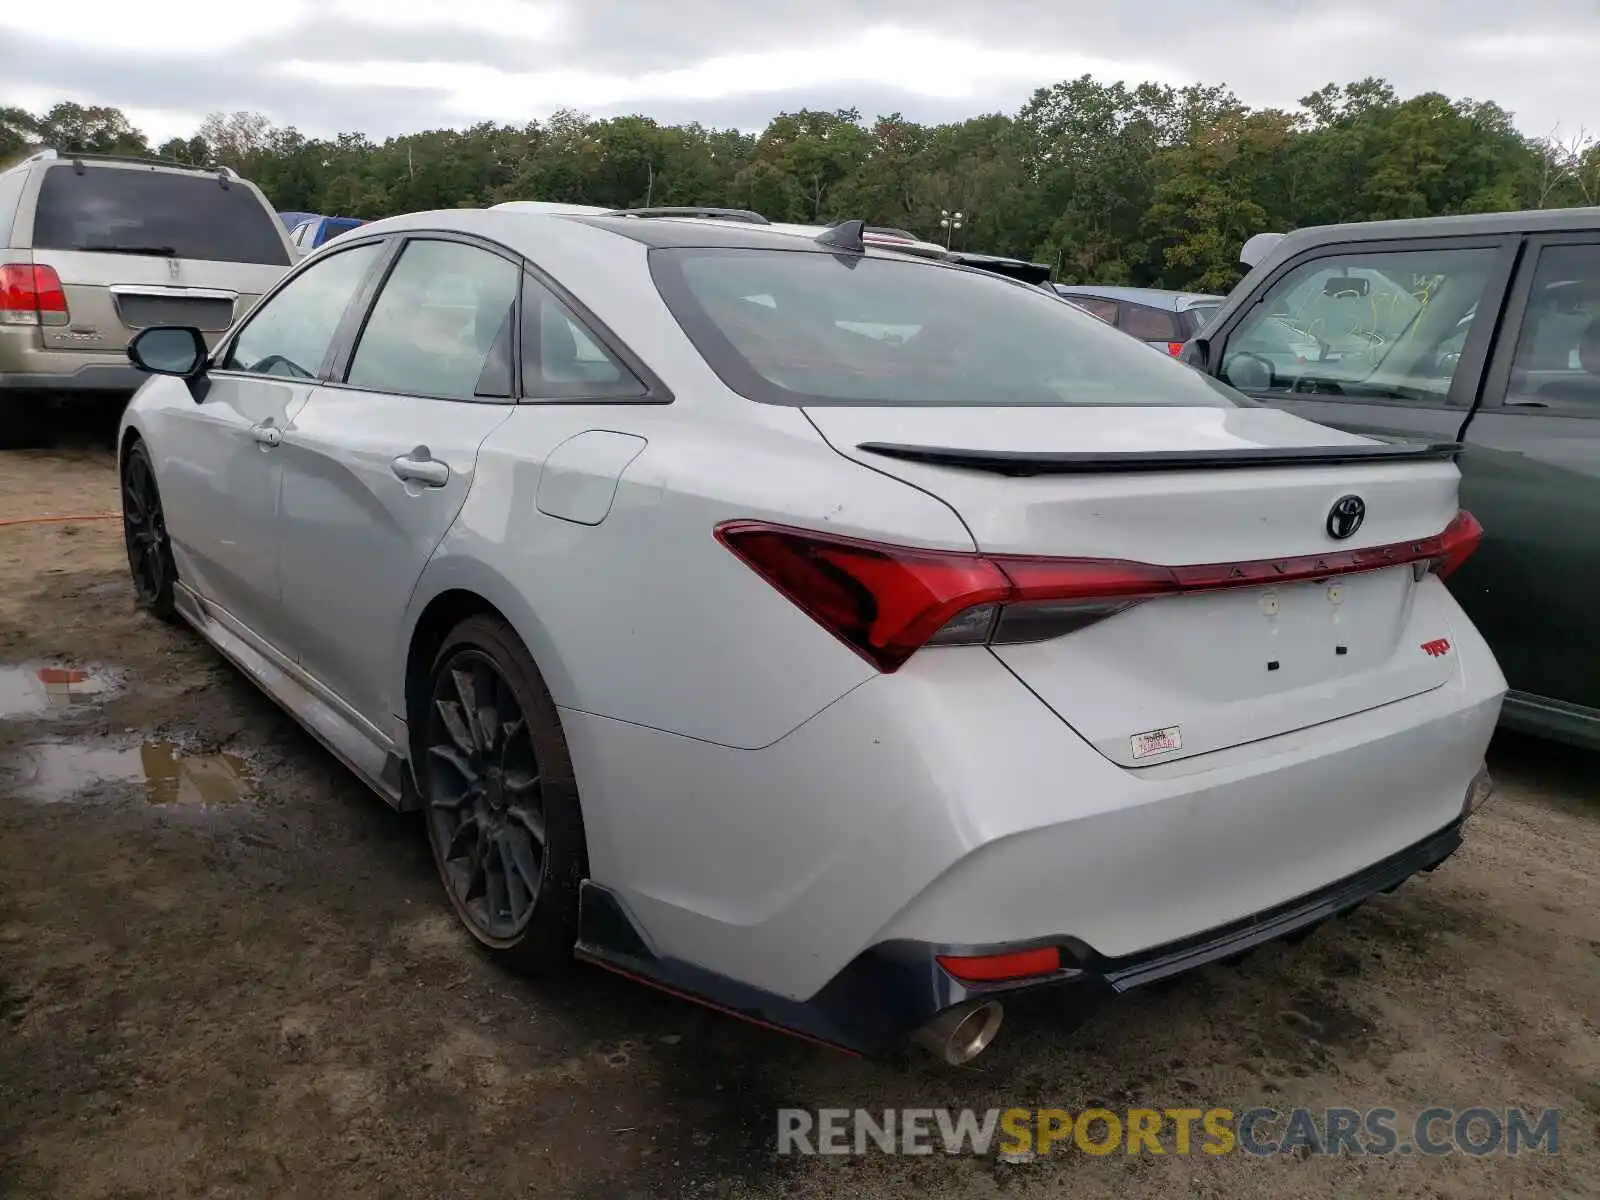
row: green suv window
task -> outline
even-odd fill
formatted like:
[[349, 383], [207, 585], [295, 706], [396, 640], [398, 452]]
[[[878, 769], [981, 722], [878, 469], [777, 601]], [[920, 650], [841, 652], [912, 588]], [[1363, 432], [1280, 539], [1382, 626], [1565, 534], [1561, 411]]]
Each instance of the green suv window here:
[[1307, 393], [1375, 400], [1445, 403], [1470, 323], [1491, 273], [1495, 251], [1486, 248], [1449, 249], [1342, 254], [1303, 263], [1275, 283], [1235, 329], [1224, 350], [1222, 374], [1229, 382], [1246, 391]]

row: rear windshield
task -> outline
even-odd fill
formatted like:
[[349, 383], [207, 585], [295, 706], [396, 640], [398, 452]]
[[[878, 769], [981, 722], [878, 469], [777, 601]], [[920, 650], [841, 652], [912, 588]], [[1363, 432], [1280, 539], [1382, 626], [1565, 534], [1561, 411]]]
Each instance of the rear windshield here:
[[330, 219], [324, 223], [322, 242], [324, 243], [360, 226], [362, 221], [356, 219]]
[[42, 182], [34, 221], [33, 246], [38, 249], [119, 252], [198, 260], [286, 265], [289, 261], [278, 220], [248, 188], [236, 183], [225, 188], [215, 176], [135, 169], [86, 166], [80, 172], [63, 164], [47, 170]]
[[658, 248], [651, 253], [652, 272], [666, 303], [704, 357], [728, 386], [751, 399], [772, 403], [820, 405], [991, 406], [1244, 406], [1244, 398], [1050, 295], [979, 271], [882, 257], [746, 248]]

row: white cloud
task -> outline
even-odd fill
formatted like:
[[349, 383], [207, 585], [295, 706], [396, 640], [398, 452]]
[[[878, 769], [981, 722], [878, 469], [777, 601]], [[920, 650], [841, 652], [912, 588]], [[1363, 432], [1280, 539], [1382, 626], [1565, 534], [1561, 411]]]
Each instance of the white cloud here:
[[833, 44], [714, 57], [677, 69], [628, 75], [568, 69], [514, 73], [475, 63], [369, 62], [352, 63], [294, 60], [281, 65], [281, 71], [298, 78], [340, 88], [410, 88], [436, 91], [446, 109], [475, 118], [567, 107], [584, 109], [677, 100], [705, 100], [834, 85], [870, 84], [931, 98], [972, 98], [1009, 85], [1035, 86], [1087, 73], [1113, 78], [1183, 81], [1184, 75], [1158, 63], [1118, 62], [1070, 52], [1035, 52], [981, 48], [955, 38], [883, 26]]
[[190, 56], [221, 52], [266, 36], [301, 29], [311, 38], [332, 18], [363, 25], [413, 31], [448, 28], [486, 33], [513, 40], [549, 41], [567, 25], [564, 7], [513, 0], [259, 0], [233, 0], [157, 0], [134, 4], [123, 0], [88, 0], [75, 6], [70, 20], [40, 20], [38, 7], [19, 3], [0, 4], [0, 28], [66, 45], [139, 54]]

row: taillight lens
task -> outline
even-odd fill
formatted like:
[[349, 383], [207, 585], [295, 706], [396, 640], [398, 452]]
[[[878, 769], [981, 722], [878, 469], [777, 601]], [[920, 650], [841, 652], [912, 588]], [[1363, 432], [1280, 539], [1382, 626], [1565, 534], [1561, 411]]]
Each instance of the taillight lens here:
[[1479, 547], [1483, 539], [1484, 532], [1479, 522], [1468, 512], [1462, 511], [1438, 538], [1439, 551], [1430, 558], [1428, 568], [1441, 579], [1445, 579], [1462, 565]]
[[1185, 343], [1181, 341], [1169, 341], [1167, 344], [1167, 351], [1170, 356], [1177, 357], [1181, 355]]
[[56, 271], [52, 267], [28, 264], [0, 264], [0, 324], [17, 325], [66, 325], [69, 317], [64, 291]]
[[1093, 624], [1144, 600], [1173, 595], [1319, 579], [1410, 564], [1443, 576], [1457, 568], [1481, 541], [1482, 529], [1469, 513], [1461, 512], [1441, 534], [1408, 542], [1289, 558], [1169, 567], [1126, 560], [991, 555], [901, 547], [755, 521], [728, 521], [715, 529], [716, 537], [807, 614], [886, 674], [894, 671], [924, 645], [1009, 644], [1047, 640]]

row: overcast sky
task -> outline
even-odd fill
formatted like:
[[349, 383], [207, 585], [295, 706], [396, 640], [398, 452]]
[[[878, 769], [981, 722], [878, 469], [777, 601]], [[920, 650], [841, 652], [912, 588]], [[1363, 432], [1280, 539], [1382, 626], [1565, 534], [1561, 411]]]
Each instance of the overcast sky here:
[[756, 129], [784, 109], [858, 107], [866, 118], [895, 111], [926, 122], [1015, 109], [1038, 87], [1087, 72], [1103, 80], [1227, 83], [1247, 103], [1287, 107], [1323, 83], [1379, 75], [1408, 95], [1425, 89], [1499, 102], [1532, 134], [1600, 129], [1600, 1], [1588, 0], [1342, 0], [1310, 6], [1273, 0], [598, 0], [81, 0], [64, 10], [36, 3], [0, 3], [0, 102], [38, 110], [61, 98], [119, 106], [156, 141], [192, 131], [208, 111], [257, 110], [315, 136], [357, 129], [375, 137], [484, 120], [518, 123], [571, 107], [600, 116], [639, 111], [659, 119]]

